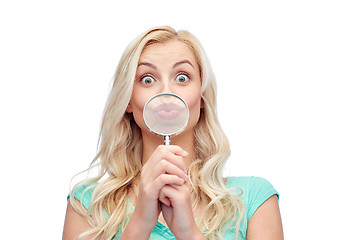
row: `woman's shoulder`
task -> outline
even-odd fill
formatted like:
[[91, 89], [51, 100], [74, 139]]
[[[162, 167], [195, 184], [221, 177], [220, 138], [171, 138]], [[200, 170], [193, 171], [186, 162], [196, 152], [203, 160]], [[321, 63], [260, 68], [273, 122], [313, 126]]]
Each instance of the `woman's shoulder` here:
[[227, 187], [241, 187], [250, 188], [262, 186], [267, 186], [272, 184], [266, 179], [261, 177], [253, 176], [236, 176], [238, 177], [232, 176], [228, 176], [230, 177], [225, 178]]
[[247, 215], [247, 220], [249, 220], [255, 212], [259, 206], [260, 206], [268, 199], [272, 196], [276, 194], [279, 198], [279, 194], [273, 186], [267, 179], [261, 177], [251, 176], [249, 177], [227, 177], [226, 186], [231, 191], [235, 193], [241, 193], [240, 197], [242, 200], [246, 209]]
[[78, 185], [74, 187], [74, 188], [71, 193], [68, 197], [69, 199], [71, 195], [72, 196], [75, 198], [87, 209], [89, 208], [91, 202], [92, 194], [95, 188], [96, 184], [89, 183], [89, 184]]

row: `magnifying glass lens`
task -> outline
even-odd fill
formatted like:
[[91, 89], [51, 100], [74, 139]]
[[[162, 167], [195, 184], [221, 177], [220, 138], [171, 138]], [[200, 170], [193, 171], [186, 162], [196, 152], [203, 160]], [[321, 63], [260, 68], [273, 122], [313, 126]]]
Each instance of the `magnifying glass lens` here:
[[188, 107], [184, 100], [178, 96], [174, 94], [166, 93], [156, 95], [148, 100], [144, 108], [143, 113], [143, 117], [146, 125], [150, 131], [158, 135], [165, 136], [173, 136], [178, 134], [184, 130], [187, 124], [189, 117], [189, 112]]

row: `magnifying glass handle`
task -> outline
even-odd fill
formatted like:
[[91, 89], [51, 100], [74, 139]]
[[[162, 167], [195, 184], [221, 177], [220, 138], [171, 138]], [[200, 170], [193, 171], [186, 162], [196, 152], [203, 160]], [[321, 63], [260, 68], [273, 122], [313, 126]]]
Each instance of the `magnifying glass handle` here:
[[165, 136], [164, 137], [164, 144], [166, 145], [170, 145], [170, 137], [171, 136], [167, 135]]

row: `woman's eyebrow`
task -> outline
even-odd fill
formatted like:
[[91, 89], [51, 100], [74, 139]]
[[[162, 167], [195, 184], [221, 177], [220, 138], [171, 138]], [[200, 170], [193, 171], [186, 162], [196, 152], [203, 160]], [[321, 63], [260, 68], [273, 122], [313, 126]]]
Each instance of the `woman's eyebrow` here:
[[180, 61], [174, 64], [173, 68], [175, 68], [181, 65], [186, 63], [190, 65], [191, 65], [192, 68], [194, 68], [193, 64], [188, 60], [183, 60], [181, 61]]
[[142, 65], [150, 67], [154, 69], [158, 69], [157, 68], [154, 64], [147, 62], [140, 62], [137, 67], [142, 66]]

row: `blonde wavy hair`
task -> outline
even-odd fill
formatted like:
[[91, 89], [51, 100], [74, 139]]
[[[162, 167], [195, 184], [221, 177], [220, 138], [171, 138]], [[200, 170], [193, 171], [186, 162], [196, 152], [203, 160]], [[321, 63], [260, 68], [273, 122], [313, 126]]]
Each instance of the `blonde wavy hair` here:
[[[244, 206], [238, 195], [226, 188], [222, 175], [222, 169], [230, 154], [230, 150], [228, 141], [218, 122], [216, 111], [216, 80], [206, 55], [198, 40], [190, 33], [186, 31], [176, 31], [170, 27], [158, 27], [149, 30], [136, 38], [126, 49], [121, 59], [116, 71], [113, 85], [106, 104], [100, 132], [98, 152], [89, 168], [98, 167], [99, 172], [98, 176], [86, 179], [77, 184], [71, 192], [70, 202], [74, 209], [79, 213], [87, 217], [92, 228], [78, 237], [78, 239], [92, 235], [94, 239], [111, 239], [117, 234], [121, 234], [131, 214], [131, 205], [127, 198], [131, 188], [137, 197], [138, 191], [138, 184], [142, 167], [142, 144], [141, 131], [134, 121], [132, 115], [125, 112], [132, 94], [133, 85], [139, 59], [143, 49], [149, 45], [157, 43], [163, 43], [169, 40], [174, 39], [184, 42], [193, 52], [199, 66], [202, 83], [202, 97], [204, 104], [199, 121], [194, 129], [194, 139], [196, 160], [189, 166], [188, 173], [192, 182], [192, 195], [193, 207], [200, 206], [203, 210], [197, 222], [199, 228], [207, 239], [222, 239], [222, 232], [231, 226], [235, 228], [237, 235], [244, 215]], [[84, 185], [89, 186], [84, 190], [93, 189], [89, 211], [84, 210], [74, 197], [75, 190]]]

